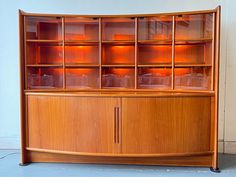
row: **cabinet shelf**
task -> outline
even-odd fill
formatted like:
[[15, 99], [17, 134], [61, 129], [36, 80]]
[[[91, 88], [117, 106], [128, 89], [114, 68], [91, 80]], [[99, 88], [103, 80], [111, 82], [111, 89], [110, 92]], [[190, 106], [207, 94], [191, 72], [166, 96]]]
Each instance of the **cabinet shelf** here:
[[175, 64], [175, 67], [210, 67], [213, 65], [209, 64], [193, 64], [189, 63], [191, 64], [185, 63], [187, 64], [182, 63], [184, 64], [180, 63], [182, 64]]
[[103, 44], [120, 45], [130, 45], [135, 44], [135, 41], [131, 40], [112, 40], [110, 41], [102, 41]]
[[146, 45], [150, 44], [153, 45], [151, 44], [158, 45], [170, 45], [172, 42], [172, 40], [138, 40], [138, 43], [141, 44], [148, 44]]
[[81, 44], [82, 46], [85, 45], [98, 45], [99, 41], [95, 41], [89, 40], [91, 41], [87, 40], [65, 40], [65, 45], [71, 46], [69, 45], [73, 46], [74, 45], [80, 46]]
[[172, 67], [172, 66], [171, 62], [170, 64], [139, 64], [138, 67], [161, 67], [159, 68], [164, 67]]
[[129, 67], [127, 68], [131, 67], [135, 67], [135, 65], [123, 64], [113, 64], [109, 65], [102, 65], [102, 67], [122, 67], [120, 68], [125, 67]]
[[26, 42], [30, 42], [41, 43], [61, 43], [64, 41], [62, 40], [48, 40], [34, 39], [27, 39]]
[[181, 44], [202, 44], [212, 42], [212, 38], [196, 38], [192, 39], [177, 39], [175, 40], [175, 44], [178, 44], [176, 45]]
[[78, 64], [74, 63], [72, 64], [65, 64], [65, 67], [72, 68], [74, 68], [79, 67], [77, 68], [84, 67], [96, 67], [94, 68], [99, 67], [99, 64], [97, 64], [83, 63], [79, 64], [81, 63]]
[[61, 67], [64, 65], [62, 64], [27, 64], [29, 65], [25, 65], [30, 68], [37, 67], [35, 68], [40, 67]]

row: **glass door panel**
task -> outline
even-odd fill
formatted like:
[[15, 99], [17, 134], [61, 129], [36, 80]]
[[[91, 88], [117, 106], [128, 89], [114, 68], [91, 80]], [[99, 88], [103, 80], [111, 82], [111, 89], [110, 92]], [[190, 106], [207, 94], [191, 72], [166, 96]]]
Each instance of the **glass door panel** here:
[[63, 50], [62, 43], [51, 43], [31, 42], [27, 42], [26, 50], [27, 62], [28, 65], [35, 65], [54, 64], [61, 64], [62, 66], [63, 60]]
[[209, 67], [189, 67], [187, 68], [175, 68], [175, 89], [192, 90], [208, 90], [210, 89], [211, 77], [210, 79], [211, 73], [211, 68]]
[[100, 83], [99, 76], [99, 69], [97, 68], [67, 68], [66, 71], [66, 88], [71, 88], [86, 89], [99, 88]]
[[172, 16], [161, 16], [157, 17], [140, 17], [138, 20], [138, 40], [172, 40], [172, 22], [173, 24]]
[[73, 40], [78, 41], [98, 41], [99, 39], [99, 22], [98, 18], [65, 18], [65, 40], [68, 41]]
[[26, 20], [26, 39], [37, 40], [62, 40], [62, 18], [60, 17], [28, 17], [27, 15]]
[[27, 79], [28, 86], [26, 86], [30, 89], [42, 89], [48, 88], [46, 89], [58, 88], [62, 88], [63, 84], [63, 70], [62, 68], [40, 67], [34, 67], [32, 68], [28, 68], [27, 71], [28, 72]]
[[178, 40], [194, 40], [210, 38], [211, 39], [212, 38], [213, 20], [213, 14], [198, 14], [194, 15], [180, 15], [176, 16], [176, 30], [175, 39]]
[[149, 89], [170, 89], [171, 87], [172, 68], [146, 68], [140, 67], [142, 68], [138, 68], [138, 88]]
[[135, 19], [133, 18], [103, 18], [102, 21], [102, 37], [103, 41], [134, 41], [135, 39]]
[[102, 73], [102, 87], [105, 88], [134, 88], [135, 83], [134, 80], [135, 80], [134, 77], [135, 77], [134, 68], [114, 68], [110, 67], [108, 68], [103, 68]]

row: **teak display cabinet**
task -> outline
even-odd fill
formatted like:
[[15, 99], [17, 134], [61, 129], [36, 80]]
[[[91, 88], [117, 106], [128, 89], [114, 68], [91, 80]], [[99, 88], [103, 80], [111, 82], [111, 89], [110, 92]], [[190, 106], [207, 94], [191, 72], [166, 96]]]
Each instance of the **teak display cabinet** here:
[[22, 164], [30, 162], [64, 162], [87, 163], [139, 164], [162, 165], [199, 166], [211, 167], [214, 171], [218, 168], [217, 161], [218, 102], [219, 57], [220, 7], [215, 9], [202, 11], [140, 15], [82, 15], [36, 14], [20, 11], [20, 60], [21, 82], [21, 106]]

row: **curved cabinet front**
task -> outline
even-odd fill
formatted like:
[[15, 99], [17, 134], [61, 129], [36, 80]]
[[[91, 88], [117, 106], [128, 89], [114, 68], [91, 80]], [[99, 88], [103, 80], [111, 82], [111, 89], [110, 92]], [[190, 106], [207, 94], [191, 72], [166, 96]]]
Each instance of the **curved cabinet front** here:
[[48, 152], [95, 156], [134, 157], [177, 156], [200, 154], [207, 153], [212, 151], [210, 144], [211, 138], [211, 123], [212, 119], [211, 110], [211, 96], [204, 96], [148, 97], [98, 97], [94, 96], [90, 97], [82, 96], [65, 96], [27, 95], [27, 101], [28, 107], [27, 111], [28, 139], [27, 146], [28, 150], [40, 150]]

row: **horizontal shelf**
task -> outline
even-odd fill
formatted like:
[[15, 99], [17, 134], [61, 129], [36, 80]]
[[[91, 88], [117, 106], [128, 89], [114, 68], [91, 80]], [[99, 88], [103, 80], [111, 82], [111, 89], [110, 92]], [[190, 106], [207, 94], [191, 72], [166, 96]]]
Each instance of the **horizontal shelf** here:
[[175, 64], [175, 67], [210, 67], [213, 65], [209, 64]]
[[200, 44], [210, 42], [212, 42], [212, 38], [198, 38], [196, 39], [177, 39], [175, 40], [175, 44], [178, 44], [176, 45], [181, 44]]
[[138, 67], [172, 67], [172, 64], [139, 64]]
[[65, 40], [65, 45], [96, 45], [97, 44], [98, 46], [99, 42], [100, 41], [94, 41], [90, 40], [92, 41], [86, 40]]
[[133, 64], [111, 64], [107, 65], [100, 65], [103, 67], [135, 67], [135, 65]]
[[[181, 90], [161, 90], [157, 92], [157, 89], [123, 89], [121, 93], [119, 89], [89, 89], [85, 90], [77, 89], [68, 89], [70, 88], [65, 89], [61, 89], [57, 88], [57, 89], [29, 89], [24, 90], [26, 95], [68, 95], [85, 96], [89, 96], [93, 97], [102, 96], [100, 97], [108, 96], [121, 97], [119, 96], [134, 97], [147, 97], [145, 96], [152, 97], [162, 97], [171, 96], [175, 97], [188, 96], [214, 96], [215, 92], [214, 91], [186, 90], [187, 91]], [[89, 92], [84, 92], [84, 91], [88, 91]]]
[[171, 45], [172, 44], [172, 40], [139, 40], [138, 43], [141, 44], [149, 44], [164, 45]]
[[107, 44], [135, 44], [135, 41], [133, 40], [113, 40], [111, 41], [102, 41], [102, 43]]
[[30, 42], [46, 43], [61, 43], [64, 41], [62, 40], [45, 40], [33, 39], [29, 39], [25, 41]]
[[97, 64], [89, 64], [85, 63], [83, 64], [65, 64], [65, 67], [71, 68], [82, 67], [98, 67], [101, 65]]
[[62, 64], [29, 64], [25, 66], [29, 67], [61, 67], [64, 65]]

